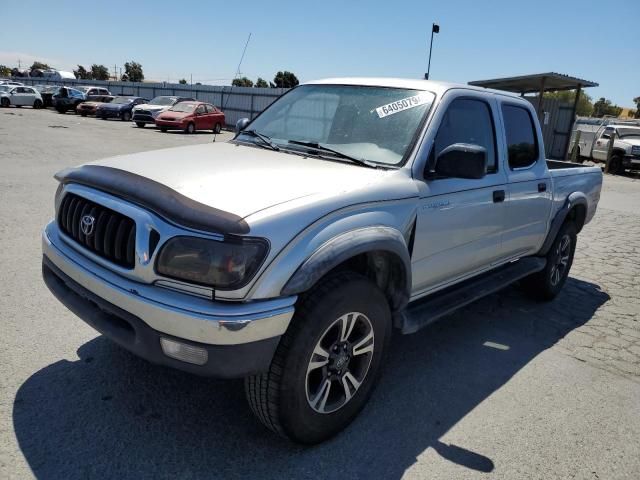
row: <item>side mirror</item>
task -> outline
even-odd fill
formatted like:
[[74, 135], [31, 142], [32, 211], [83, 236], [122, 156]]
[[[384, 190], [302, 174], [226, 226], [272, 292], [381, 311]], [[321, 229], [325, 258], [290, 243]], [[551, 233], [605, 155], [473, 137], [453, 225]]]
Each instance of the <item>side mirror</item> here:
[[245, 129], [250, 122], [251, 121], [247, 118], [241, 118], [236, 122], [235, 131], [236, 134], [240, 133], [241, 131]]
[[462, 143], [457, 143], [449, 146], [443, 150], [438, 156], [436, 160], [435, 173], [440, 176], [469, 179], [481, 179], [486, 175], [487, 165], [487, 153], [485, 148], [478, 145]]

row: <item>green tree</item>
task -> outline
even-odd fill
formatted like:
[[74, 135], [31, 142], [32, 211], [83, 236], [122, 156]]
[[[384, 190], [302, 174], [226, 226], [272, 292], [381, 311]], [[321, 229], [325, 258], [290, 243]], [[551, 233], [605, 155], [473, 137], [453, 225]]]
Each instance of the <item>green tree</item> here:
[[78, 69], [73, 71], [74, 74], [77, 79], [84, 79], [82, 80], [90, 79], [88, 80], [93, 79], [93, 77], [91, 71], [87, 71], [82, 65], [78, 65]]
[[276, 87], [283, 88], [292, 88], [298, 85], [299, 81], [296, 76], [291, 72], [287, 71], [281, 72], [283, 71], [278, 71], [274, 78], [273, 82]]
[[[593, 112], [593, 107], [592, 98], [584, 92], [581, 92], [579, 100], [576, 109], [576, 114], [579, 116], [591, 116]], [[568, 103], [572, 105], [574, 103], [576, 91], [571, 89], [570, 91], [548, 92], [544, 94], [544, 98], [549, 98], [556, 99], [563, 103]]]
[[36, 61], [35, 60], [30, 68], [30, 70], [37, 70], [35, 69], [44, 70], [49, 70], [50, 68], [51, 67], [47, 64], [42, 62]]
[[141, 64], [137, 62], [132, 61], [130, 62], [126, 62], [124, 66], [125, 68], [125, 73], [123, 76], [124, 78], [125, 74], [128, 80], [124, 80], [122, 81], [141, 82], [145, 79], [144, 78], [143, 69]]
[[633, 101], [636, 105], [636, 110], [634, 114], [634, 118], [640, 118], [640, 96], [637, 97], [633, 99]]
[[255, 87], [258, 88], [268, 88], [269, 86], [268, 82], [262, 78], [260, 77], [259, 76], [255, 83]]
[[602, 117], [606, 115], [615, 117], [619, 116], [622, 111], [622, 108], [612, 104], [611, 100], [606, 99], [602, 96], [598, 101], [594, 103], [594, 107], [593, 114], [594, 117]]
[[187, 84], [187, 80], [183, 78], [184, 79], [181, 79], [177, 82], [180, 84], [185, 85]]
[[232, 81], [232, 86], [243, 87], [253, 87], [253, 81], [247, 78], [248, 77], [243, 77], [241, 78], [237, 78]]
[[109, 80], [109, 76], [110, 77], [108, 68], [104, 65], [92, 64], [91, 69], [91, 75], [93, 79], [98, 80]]
[[11, 68], [8, 67], [4, 65], [0, 65], [0, 76], [5, 77], [7, 77], [11, 75]]

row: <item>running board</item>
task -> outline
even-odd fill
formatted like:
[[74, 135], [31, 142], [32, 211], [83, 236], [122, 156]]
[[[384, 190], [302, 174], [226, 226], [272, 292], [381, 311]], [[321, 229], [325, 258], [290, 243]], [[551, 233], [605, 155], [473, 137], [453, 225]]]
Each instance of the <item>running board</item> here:
[[500, 290], [518, 280], [544, 269], [546, 262], [545, 258], [528, 257], [509, 264], [500, 268], [428, 296], [411, 304], [403, 311], [396, 315], [396, 324], [404, 335], [414, 333], [446, 315], [481, 298]]

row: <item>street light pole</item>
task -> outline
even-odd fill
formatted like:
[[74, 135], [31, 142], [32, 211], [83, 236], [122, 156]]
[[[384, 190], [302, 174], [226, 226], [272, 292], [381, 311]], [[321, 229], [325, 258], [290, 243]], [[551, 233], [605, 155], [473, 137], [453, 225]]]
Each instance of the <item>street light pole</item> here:
[[430, 66], [431, 61], [432, 49], [434, 33], [439, 33], [440, 28], [438, 24], [433, 23], [432, 26], [431, 38], [430, 42], [429, 55], [427, 72], [425, 74], [425, 80], [429, 80]]

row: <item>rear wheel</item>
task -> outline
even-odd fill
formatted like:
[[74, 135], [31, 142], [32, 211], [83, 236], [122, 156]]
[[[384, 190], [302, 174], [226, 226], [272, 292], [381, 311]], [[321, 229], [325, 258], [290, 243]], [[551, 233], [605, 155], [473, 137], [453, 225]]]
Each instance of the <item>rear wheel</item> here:
[[136, 126], [140, 128], [144, 128], [146, 124], [143, 122], [136, 122]]
[[391, 315], [387, 301], [381, 290], [366, 277], [352, 272], [343, 272], [328, 277], [301, 298], [290, 326], [281, 339], [268, 373], [248, 377], [245, 381], [246, 396], [253, 412], [268, 428], [294, 441], [307, 444], [318, 443], [338, 433], [352, 421], [364, 406], [374, 388], [391, 334]]
[[34, 102], [33, 107], [35, 109], [39, 109], [43, 108], [43, 104], [42, 100], [38, 99], [37, 98]]
[[190, 134], [191, 134], [195, 133], [196, 129], [195, 124], [192, 122], [190, 122], [185, 129], [185, 133]]
[[555, 240], [546, 256], [546, 267], [541, 271], [531, 275], [522, 280], [522, 285], [526, 292], [534, 298], [547, 301], [555, 298], [562, 288], [568, 276], [573, 261], [577, 239], [577, 231], [574, 223], [570, 221], [563, 225], [557, 235]]
[[220, 123], [216, 123], [213, 129], [213, 130], [215, 134], [219, 134], [221, 131], [222, 127]]
[[10, 106], [10, 102], [8, 98], [2, 98], [0, 101], [0, 105], [5, 108], [9, 107]]

